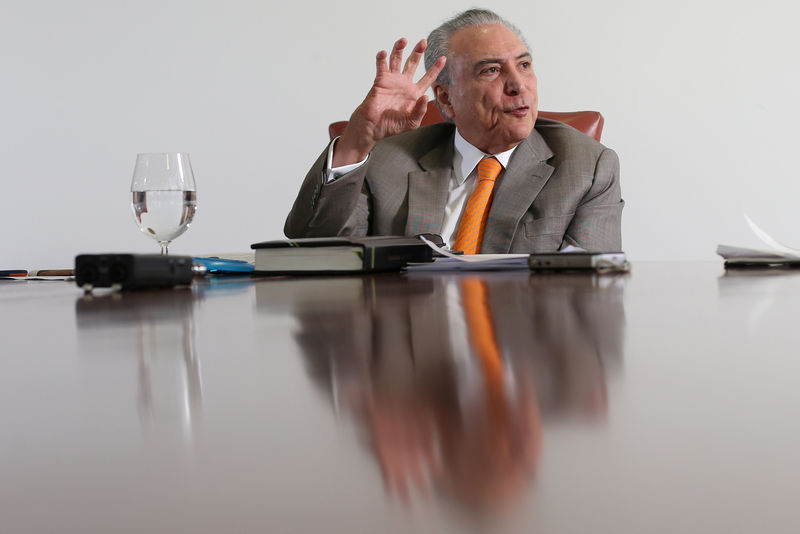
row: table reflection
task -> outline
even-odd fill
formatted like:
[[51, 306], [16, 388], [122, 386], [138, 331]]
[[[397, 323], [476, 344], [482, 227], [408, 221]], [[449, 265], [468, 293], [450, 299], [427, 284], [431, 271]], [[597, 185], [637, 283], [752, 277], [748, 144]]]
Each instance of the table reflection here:
[[353, 421], [362, 441], [379, 467], [387, 492], [404, 500], [435, 495], [473, 513], [491, 513], [512, 505], [530, 488], [541, 454], [543, 426], [554, 417], [603, 422], [608, 410], [606, 378], [622, 362], [624, 322], [623, 294], [626, 278], [619, 276], [511, 273], [485, 273], [450, 275], [373, 276], [276, 280], [256, 285], [257, 306], [261, 313], [290, 313], [298, 322], [294, 336], [313, 381], [330, 401], [337, 413]]
[[[720, 298], [731, 311], [737, 310], [742, 316], [743, 332], [752, 337], [771, 331], [776, 325], [780, 325], [785, 314], [793, 314], [797, 311], [792, 307], [786, 308], [787, 301], [792, 302], [791, 296], [800, 296], [800, 271], [790, 268], [734, 268], [726, 270], [717, 280], [718, 292]], [[739, 310], [729, 304], [744, 302], [746, 299], [747, 305]], [[781, 335], [779, 330], [772, 335]], [[762, 342], [762, 347], [767, 346]]]
[[[203, 392], [201, 368], [196, 346], [193, 310], [198, 298], [190, 288], [172, 290], [87, 294], [76, 301], [76, 312], [80, 344], [85, 354], [114, 356], [128, 352], [138, 360], [137, 405], [140, 420], [146, 432], [160, 425], [180, 428], [185, 437], [190, 438], [202, 411]], [[97, 335], [102, 328], [104, 335]]]

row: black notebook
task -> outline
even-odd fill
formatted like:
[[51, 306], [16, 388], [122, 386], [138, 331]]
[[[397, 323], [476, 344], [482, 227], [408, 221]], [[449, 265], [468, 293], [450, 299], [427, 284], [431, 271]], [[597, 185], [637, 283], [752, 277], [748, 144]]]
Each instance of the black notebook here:
[[[252, 244], [251, 248], [255, 250], [255, 271], [276, 273], [309, 272], [363, 272], [396, 271], [402, 269], [410, 262], [429, 262], [433, 260], [433, 249], [417, 237], [389, 236], [372, 236], [370, 237], [340, 237], [306, 238], [268, 241]], [[441, 244], [441, 238], [437, 239], [436, 244]]]

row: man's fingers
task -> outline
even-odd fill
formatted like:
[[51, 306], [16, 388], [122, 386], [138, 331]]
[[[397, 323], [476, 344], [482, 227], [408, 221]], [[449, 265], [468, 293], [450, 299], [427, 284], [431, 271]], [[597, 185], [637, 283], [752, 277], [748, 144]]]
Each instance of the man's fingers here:
[[404, 37], [395, 42], [390, 56], [389, 67], [392, 72], [395, 72], [399, 71], [402, 63], [402, 59], [403, 51], [407, 43], [407, 41]]
[[378, 75], [382, 74], [388, 70], [386, 63], [387, 52], [384, 50], [382, 50], [377, 53], [376, 58], [376, 70]]
[[413, 75], [426, 48], [427, 48], [427, 44], [425, 39], [421, 39], [415, 46], [414, 49], [407, 60], [403, 70], [403, 74]]
[[412, 114], [413, 122], [416, 124], [422, 120], [427, 110], [428, 97], [423, 94], [416, 102]]
[[432, 85], [444, 67], [447, 57], [443, 56], [439, 58], [434, 64], [417, 83], [420, 90], [425, 91]]

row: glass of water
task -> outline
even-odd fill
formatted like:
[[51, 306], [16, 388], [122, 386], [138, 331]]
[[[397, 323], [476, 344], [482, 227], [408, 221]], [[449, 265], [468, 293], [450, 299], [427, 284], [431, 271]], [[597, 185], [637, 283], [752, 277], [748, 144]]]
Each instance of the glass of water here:
[[158, 153], [138, 154], [131, 184], [132, 202], [133, 213], [140, 230], [157, 241], [160, 245], [162, 255], [168, 255], [168, 246], [172, 241], [185, 232], [192, 221], [196, 211], [197, 203], [195, 180], [188, 153]]

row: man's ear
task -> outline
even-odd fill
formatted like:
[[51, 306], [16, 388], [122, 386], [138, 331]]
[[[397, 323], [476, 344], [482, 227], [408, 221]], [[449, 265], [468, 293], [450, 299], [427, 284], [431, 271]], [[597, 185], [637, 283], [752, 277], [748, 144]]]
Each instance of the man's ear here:
[[454, 114], [452, 105], [449, 96], [449, 90], [448, 86], [441, 84], [434, 84], [433, 91], [439, 105], [439, 106], [446, 118], [453, 120]]

